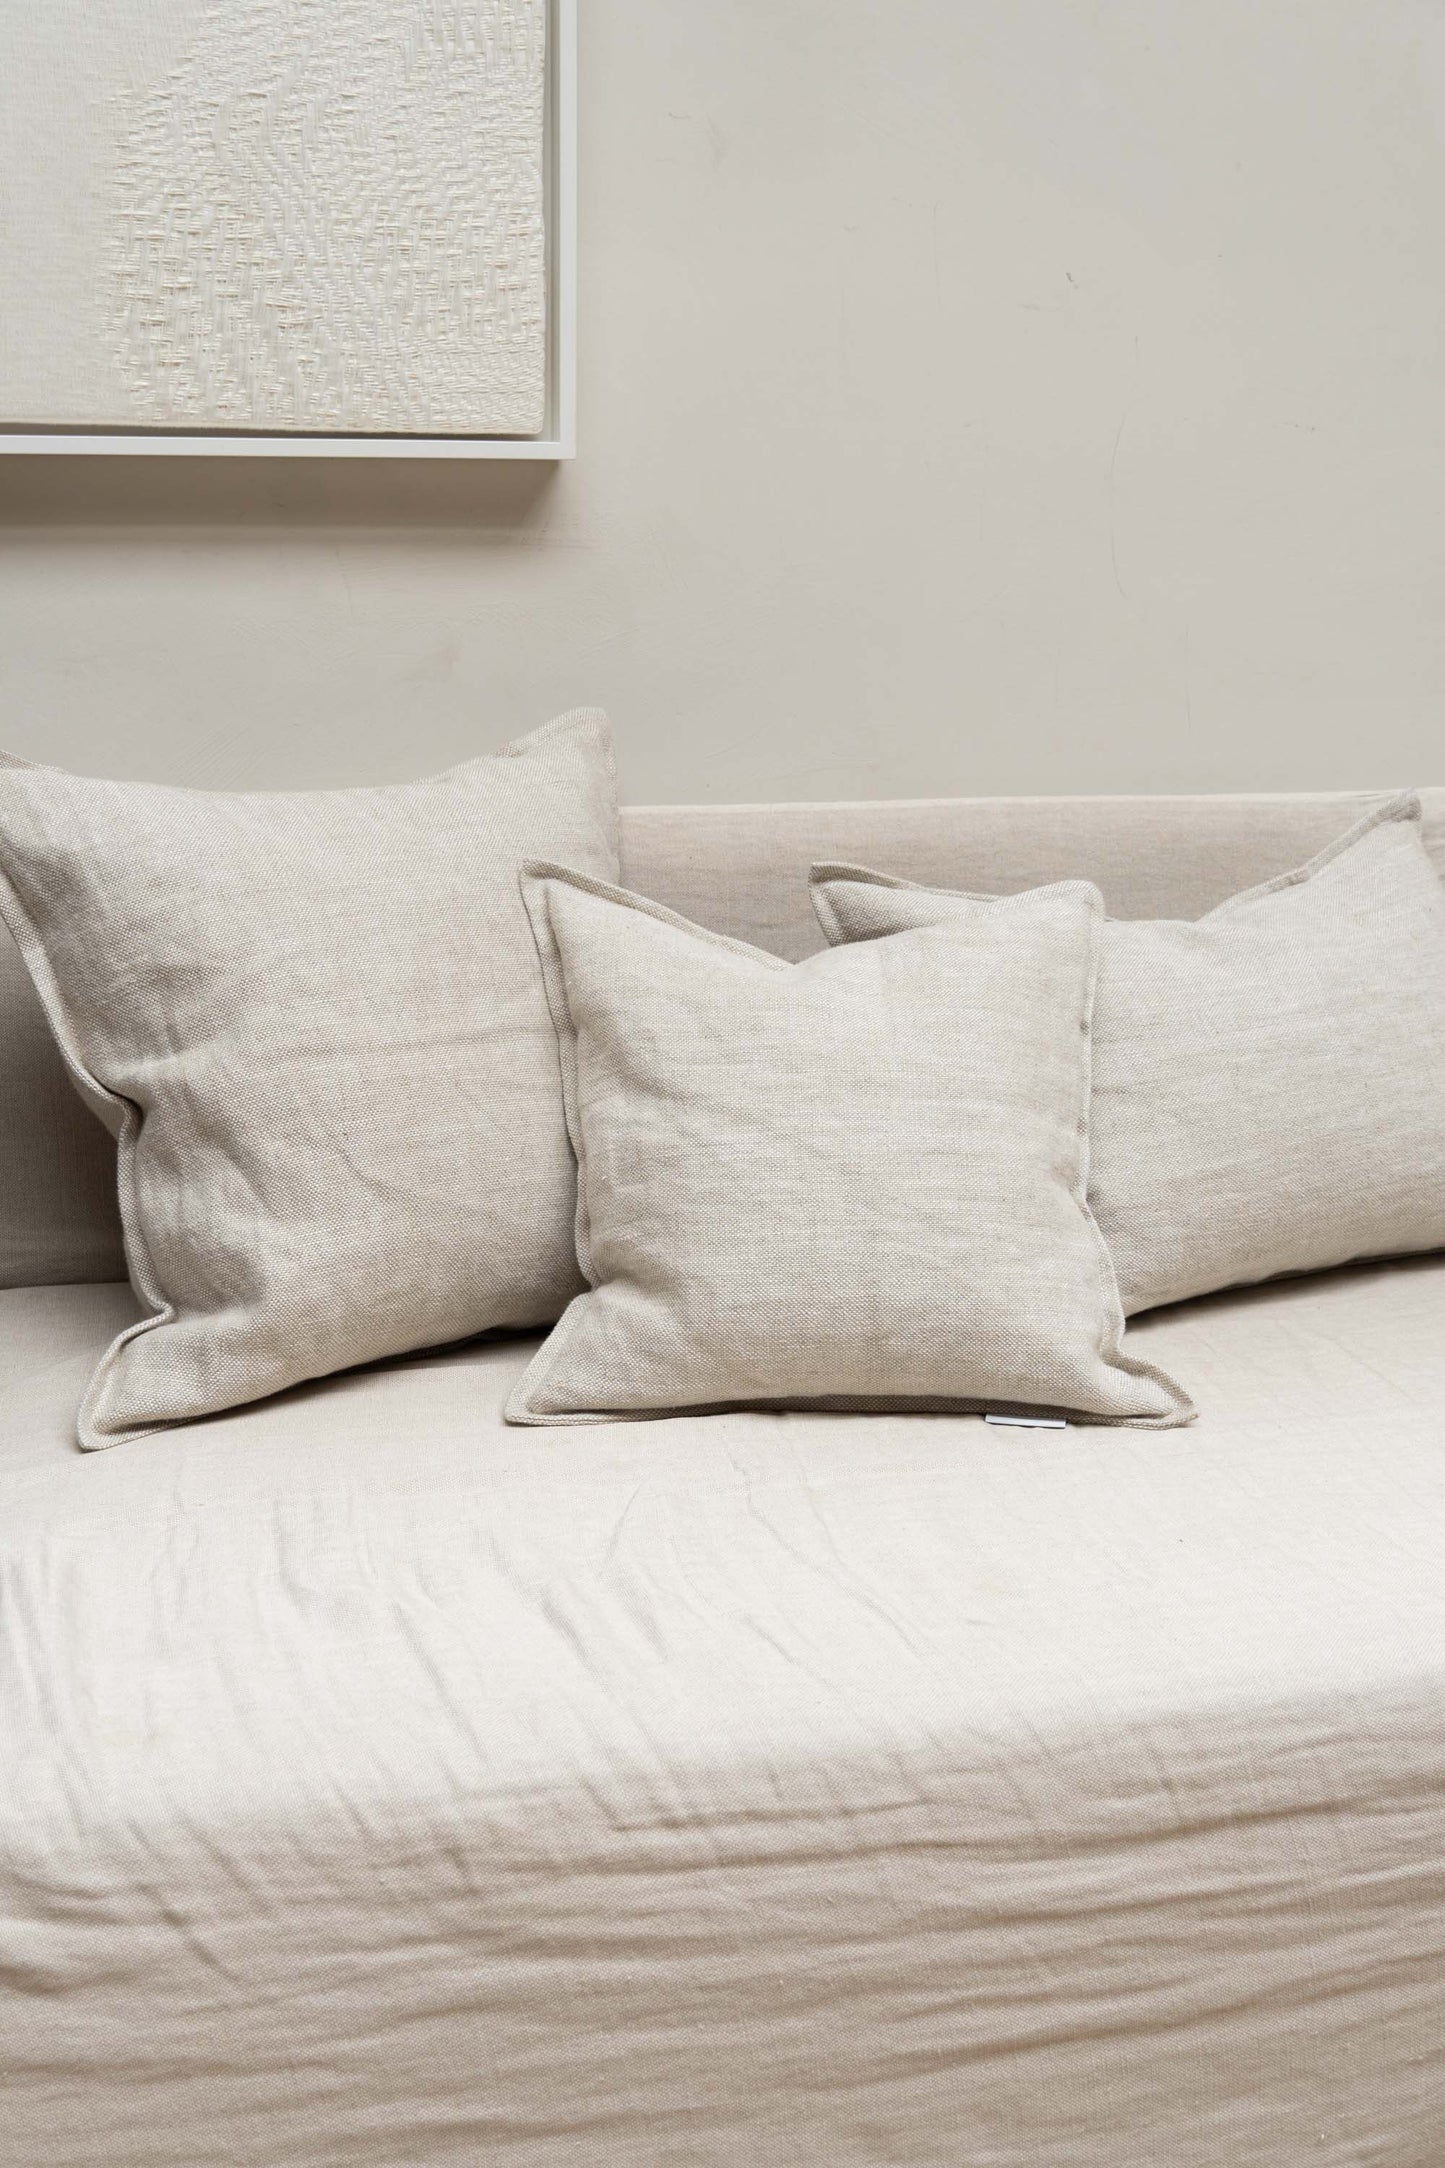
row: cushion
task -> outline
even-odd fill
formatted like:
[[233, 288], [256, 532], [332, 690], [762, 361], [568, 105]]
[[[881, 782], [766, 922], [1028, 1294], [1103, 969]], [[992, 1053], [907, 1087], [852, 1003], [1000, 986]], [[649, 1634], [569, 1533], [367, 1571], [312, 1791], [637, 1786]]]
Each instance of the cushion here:
[[695, 926], [661, 906], [558, 866], [534, 866], [523, 879], [559, 1041], [567, 1119], [579, 1166], [577, 1253], [591, 1290], [576, 1299], [507, 1404], [513, 1422], [591, 1421], [747, 1403], [1073, 1410], [1088, 1420], [1169, 1426], [1190, 1418], [1188, 1400], [1163, 1374], [1123, 1354], [1117, 1288], [1084, 1196], [1089, 1023], [1101, 906], [1097, 890], [1078, 882], [978, 905], [958, 920], [879, 946], [827, 952], [796, 966]]
[[1130, 1343], [1196, 1385], [1203, 1415], [1189, 1432], [999, 1430], [939, 1415], [748, 1411], [583, 1429], [505, 1429], [500, 1410], [536, 1343], [496, 1339], [371, 1367], [112, 1454], [75, 1452], [74, 1400], [106, 1339], [136, 1313], [123, 1288], [59, 1287], [0, 1294], [0, 2040], [0, 2158], [11, 2168], [910, 2168], [1418, 2168], [1439, 2162], [1445, 1833], [1445, 1258], [1412, 1258], [1222, 1295], [1141, 1318]]
[[[1379, 792], [1231, 796], [873, 801], [825, 805], [623, 807], [620, 812], [622, 883], [706, 925], [795, 961], [825, 945], [801, 870], [822, 859], [879, 864], [926, 884], [949, 886], [967, 866], [970, 886], [999, 894], [1067, 878], [1093, 879], [1114, 916], [1197, 917], [1234, 892], [1298, 864], [1378, 801]], [[72, 1087], [15, 944], [0, 923], [0, 1286], [119, 1278], [126, 1271], [117, 1205], [114, 1143]], [[1445, 872], [1445, 788], [1422, 791], [1425, 844]]]
[[25, 964], [9, 932], [0, 920], [0, 1288], [124, 1279], [126, 1268], [116, 1195], [116, 1147], [114, 1138], [81, 1099], [67, 1075]]
[[0, 901], [77, 1083], [118, 1134], [121, 1207], [130, 1275], [150, 1314], [118, 1337], [98, 1367], [79, 1414], [79, 1442], [93, 1448], [194, 1419], [354, 1363], [499, 1327], [548, 1323], [581, 1285], [570, 1238], [575, 1184], [561, 1106], [554, 1041], [517, 880], [518, 864], [542, 850], [563, 851], [601, 875], [616, 871], [615, 783], [607, 719], [581, 710], [491, 756], [415, 785], [300, 794], [223, 794], [86, 780], [16, 762], [0, 769]]
[[[1445, 891], [1421, 843], [1419, 798], [1408, 793], [1381, 803], [1300, 868], [1233, 897], [1197, 921], [1109, 921], [1104, 934], [1095, 1017], [1090, 1200], [1114, 1260], [1126, 1313], [1212, 1290], [1351, 1260], [1445, 1247]], [[871, 939], [974, 912], [971, 897], [910, 887], [862, 869], [825, 864], [814, 869], [814, 901], [830, 940]]]

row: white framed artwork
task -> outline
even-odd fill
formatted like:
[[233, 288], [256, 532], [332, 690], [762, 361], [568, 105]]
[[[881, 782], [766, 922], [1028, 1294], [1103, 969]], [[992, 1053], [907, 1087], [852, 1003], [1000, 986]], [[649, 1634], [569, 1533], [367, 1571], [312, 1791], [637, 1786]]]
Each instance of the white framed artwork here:
[[576, 0], [52, 0], [0, 14], [0, 453], [566, 459], [575, 451], [576, 203]]

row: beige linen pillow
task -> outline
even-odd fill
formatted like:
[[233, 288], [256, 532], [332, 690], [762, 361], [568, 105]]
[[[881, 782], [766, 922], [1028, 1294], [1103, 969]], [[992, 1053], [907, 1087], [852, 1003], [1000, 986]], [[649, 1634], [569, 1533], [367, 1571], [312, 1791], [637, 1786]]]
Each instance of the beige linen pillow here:
[[1101, 900], [1082, 882], [979, 905], [960, 921], [886, 944], [828, 952], [792, 966], [580, 873], [542, 864], [523, 878], [560, 1047], [565, 1107], [579, 1169], [577, 1252], [588, 1282], [525, 1374], [505, 1412], [516, 1423], [599, 1421], [737, 1404], [1072, 1411], [1089, 1421], [1165, 1427], [1189, 1420], [1192, 1408], [1172, 1381], [1121, 1352], [1122, 1320], [1111, 1268], [1084, 1199], [1089, 1021]]
[[581, 1285], [570, 1235], [576, 1188], [562, 1111], [553, 1033], [517, 882], [519, 865], [539, 851], [564, 851], [603, 876], [617, 872], [615, 779], [606, 717], [581, 710], [488, 757], [415, 785], [301, 794], [225, 794], [95, 781], [18, 763], [0, 765], [0, 901], [77, 1084], [118, 1135], [120, 1200], [130, 1277], [152, 1314], [118, 1338], [99, 1365], [79, 1415], [79, 1443], [97, 1448], [222, 1410], [345, 1366], [502, 1327], [551, 1321]]
[[[1237, 895], [1198, 921], [1108, 921], [1104, 933], [1095, 1011], [1090, 1201], [1113, 1258], [1126, 1314], [1220, 1288], [1372, 1257], [1445, 1247], [1445, 890], [1422, 844], [1419, 799], [1409, 793], [1383, 803], [1299, 869]], [[842, 865], [814, 868], [814, 903], [830, 941], [871, 940], [970, 914], [972, 900]]]

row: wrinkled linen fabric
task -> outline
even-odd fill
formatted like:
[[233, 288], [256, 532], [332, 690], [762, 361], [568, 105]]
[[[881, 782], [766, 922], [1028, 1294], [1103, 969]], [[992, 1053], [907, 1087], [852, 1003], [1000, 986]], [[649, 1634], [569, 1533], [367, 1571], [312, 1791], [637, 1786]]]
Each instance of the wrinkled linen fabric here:
[[531, 1347], [497, 1342], [351, 1374], [107, 1456], [74, 1451], [69, 1411], [98, 1350], [135, 1312], [125, 1289], [88, 1287], [0, 1295], [0, 2159], [33, 2168], [836, 2168], [1437, 2168], [1445, 2119], [1445, 1578], [1445, 1262], [1432, 1259], [1334, 1273], [1153, 1314], [1135, 1329], [1150, 1358], [1197, 1379], [1204, 1415], [1190, 1432], [997, 1433], [973, 1418], [742, 1413], [586, 1430], [508, 1430], [500, 1412]]
[[573, 871], [540, 865], [522, 878], [558, 1039], [567, 1123], [578, 1165], [577, 1257], [590, 1288], [570, 1305], [506, 1408], [509, 1421], [591, 1422], [745, 1403], [1071, 1409], [1096, 1422], [1175, 1425], [1194, 1413], [1179, 1386], [1126, 1351], [1114, 1272], [1086, 1202], [1090, 1024], [1102, 907], [1097, 889], [1079, 881], [993, 900], [886, 944], [831, 950], [797, 966], [700, 928], [653, 902]]
[[359, 1362], [500, 1327], [550, 1323], [581, 1286], [572, 1245], [575, 1180], [561, 1106], [553, 1035], [516, 876], [536, 852], [572, 851], [590, 872], [612, 875], [618, 855], [611, 733], [600, 711], [579, 709], [495, 754], [414, 785], [304, 793], [216, 793], [96, 781], [0, 760], [0, 902], [77, 1084], [116, 1131], [129, 1276], [151, 1313], [106, 1352], [82, 1401], [77, 1435], [91, 1449], [133, 1439]]
[[[1197, 917], [1242, 888], [1290, 869], [1327, 843], [1380, 798], [1378, 792], [1277, 795], [905, 801], [750, 806], [630, 807], [620, 812], [624, 884], [709, 927], [796, 961], [824, 945], [805, 887], [807, 866], [822, 858], [881, 864], [917, 882], [957, 887], [962, 866], [969, 886], [1004, 893], [1072, 877], [1094, 880], [1114, 917]], [[124, 1278], [125, 1264], [115, 1192], [115, 1147], [74, 1090], [9, 932], [0, 924], [0, 1286]], [[1445, 789], [1422, 791], [1424, 839], [1438, 869], [1445, 873]]]
[[[1301, 867], [1231, 898], [1197, 921], [1110, 921], [1103, 931], [1095, 1011], [1089, 1199], [1114, 1262], [1126, 1314], [1218, 1289], [1363, 1258], [1445, 1248], [1445, 890], [1422, 843], [1420, 798], [1409, 792], [1381, 805]], [[921, 888], [858, 868], [822, 864], [813, 871], [814, 904], [831, 941], [888, 939], [977, 911], [974, 897]]]

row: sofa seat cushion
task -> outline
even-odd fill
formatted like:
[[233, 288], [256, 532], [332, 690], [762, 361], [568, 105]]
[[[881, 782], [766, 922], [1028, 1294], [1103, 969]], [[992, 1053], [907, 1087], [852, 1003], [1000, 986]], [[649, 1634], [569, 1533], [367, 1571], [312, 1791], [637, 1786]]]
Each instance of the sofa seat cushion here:
[[134, 1299], [105, 1285], [0, 1295], [0, 2040], [0, 2157], [44, 2168], [468, 2162], [863, 2168], [1168, 2160], [1172, 2168], [1427, 2161], [1440, 2131], [1439, 1980], [1445, 1970], [1445, 1578], [1445, 1261], [1424, 1258], [1215, 1297], [1140, 1321], [1140, 1353], [1195, 1380], [1203, 1416], [1191, 1432], [993, 1432], [975, 1418], [749, 1412], [595, 1430], [508, 1430], [500, 1410], [536, 1343], [502, 1340], [360, 1371], [108, 1456], [70, 1443], [75, 1392]]

